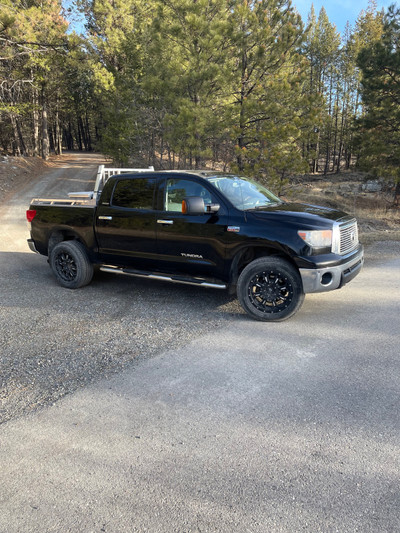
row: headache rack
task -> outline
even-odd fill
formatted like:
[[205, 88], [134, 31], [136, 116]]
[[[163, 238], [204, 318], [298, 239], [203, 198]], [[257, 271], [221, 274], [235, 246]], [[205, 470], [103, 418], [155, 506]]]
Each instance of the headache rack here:
[[77, 199], [89, 202], [87, 205], [95, 205], [98, 197], [107, 181], [111, 176], [128, 173], [140, 173], [144, 172], [155, 171], [153, 166], [146, 168], [106, 168], [103, 164], [98, 167], [94, 189], [93, 191], [83, 192], [74, 192], [68, 193], [68, 197], [73, 199]]
[[96, 205], [98, 195], [99, 195], [108, 179], [112, 176], [127, 173], [138, 173], [154, 171], [154, 167], [152, 166], [145, 168], [107, 168], [103, 165], [100, 165], [97, 172], [95, 184], [93, 191], [72, 192], [68, 193], [68, 199], [46, 199], [36, 198], [32, 199], [31, 204], [34, 205], [69, 206], [73, 206], [90, 207]]
[[95, 195], [103, 189], [104, 185], [108, 179], [112, 176], [121, 174], [126, 173], [138, 173], [145, 172], [154, 171], [154, 167], [150, 166], [147, 168], [107, 168], [103, 165], [99, 165], [94, 190]]

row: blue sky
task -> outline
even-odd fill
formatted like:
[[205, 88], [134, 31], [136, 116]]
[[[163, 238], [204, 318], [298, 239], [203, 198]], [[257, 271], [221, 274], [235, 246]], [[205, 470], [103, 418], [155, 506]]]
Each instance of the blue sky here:
[[[342, 34], [348, 20], [353, 27], [360, 12], [367, 9], [369, 0], [292, 0], [292, 2], [306, 24], [308, 16], [313, 3], [317, 17], [321, 8], [324, 7], [331, 23], [335, 24], [339, 32]], [[74, 23], [71, 29], [78, 31], [83, 31], [83, 21], [81, 16], [74, 11]], [[387, 9], [395, 0], [379, 0], [377, 3], [377, 9], [380, 10], [383, 8]], [[64, 7], [68, 7], [72, 4], [72, 0], [63, 0]]]
[[[313, 1], [307, 0], [292, 0], [293, 5], [294, 5], [305, 23], [307, 22], [307, 18], [311, 8], [312, 3], [313, 4], [317, 17], [321, 8], [324, 7], [327, 13], [330, 22], [336, 25], [338, 31], [342, 33], [348, 20], [353, 27], [360, 12], [367, 9], [368, 5], [368, 0], [327, 0], [329, 1], [317, 0]], [[383, 8], [387, 9], [387, 7], [393, 3], [395, 3], [394, 0], [386, 1], [377, 1], [377, 9], [380, 10]]]

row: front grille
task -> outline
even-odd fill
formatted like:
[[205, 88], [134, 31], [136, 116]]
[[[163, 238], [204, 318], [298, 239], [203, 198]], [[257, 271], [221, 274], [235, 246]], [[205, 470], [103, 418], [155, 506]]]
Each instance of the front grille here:
[[351, 251], [357, 247], [359, 242], [358, 237], [358, 230], [357, 221], [354, 219], [349, 222], [344, 223], [339, 226], [340, 238], [339, 250], [339, 254], [343, 255]]

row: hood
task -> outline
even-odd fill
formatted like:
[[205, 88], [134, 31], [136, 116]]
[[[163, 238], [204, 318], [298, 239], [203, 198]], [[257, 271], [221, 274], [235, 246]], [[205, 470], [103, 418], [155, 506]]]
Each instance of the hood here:
[[284, 203], [274, 206], [251, 210], [247, 212], [252, 214], [256, 219], [273, 220], [281, 219], [285, 217], [286, 221], [293, 221], [296, 225], [305, 224], [308, 226], [318, 226], [331, 227], [333, 222], [345, 218], [351, 218], [344, 212], [336, 209], [306, 204], [296, 203]]

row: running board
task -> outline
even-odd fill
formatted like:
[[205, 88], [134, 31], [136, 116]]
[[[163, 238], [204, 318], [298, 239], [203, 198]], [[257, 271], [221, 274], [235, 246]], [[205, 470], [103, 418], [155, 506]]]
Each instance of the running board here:
[[198, 286], [206, 288], [224, 289], [228, 288], [226, 284], [201, 278], [196, 278], [167, 274], [157, 273], [125, 268], [106, 265], [100, 267], [100, 270], [104, 272], [120, 274], [143, 278], [152, 279], [190, 285]]

